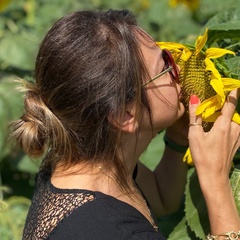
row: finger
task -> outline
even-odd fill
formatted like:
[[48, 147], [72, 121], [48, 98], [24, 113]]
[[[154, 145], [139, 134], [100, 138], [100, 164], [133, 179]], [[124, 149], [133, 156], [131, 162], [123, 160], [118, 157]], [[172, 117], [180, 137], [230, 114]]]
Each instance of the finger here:
[[222, 109], [222, 111], [221, 111], [223, 116], [230, 121], [231, 121], [232, 118], [236, 108], [239, 96], [239, 91], [238, 89], [234, 89], [236, 90], [231, 91], [227, 97]]
[[189, 126], [201, 126], [202, 124], [202, 120], [201, 116], [196, 116], [196, 110], [200, 103], [200, 99], [195, 95], [191, 95], [189, 105]]
[[236, 141], [237, 145], [237, 148], [239, 148], [240, 144], [240, 128], [239, 124], [232, 121], [231, 122], [231, 133], [234, 137]]

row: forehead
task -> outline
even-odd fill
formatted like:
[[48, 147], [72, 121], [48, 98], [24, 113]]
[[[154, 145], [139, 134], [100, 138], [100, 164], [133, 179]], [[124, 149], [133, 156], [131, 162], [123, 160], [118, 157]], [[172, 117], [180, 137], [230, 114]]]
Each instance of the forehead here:
[[153, 66], [156, 66], [162, 58], [161, 59], [161, 54], [162, 50], [156, 44], [156, 43], [153, 38], [148, 35], [148, 34], [144, 32], [140, 34], [138, 34], [138, 38], [140, 47], [146, 66], [153, 68]]

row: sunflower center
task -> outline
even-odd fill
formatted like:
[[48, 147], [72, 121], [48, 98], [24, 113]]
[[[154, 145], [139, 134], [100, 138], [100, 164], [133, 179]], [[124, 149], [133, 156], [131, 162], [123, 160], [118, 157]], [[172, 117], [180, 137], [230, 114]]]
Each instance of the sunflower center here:
[[[201, 101], [202, 102], [206, 99], [213, 97], [216, 93], [210, 84], [211, 78], [211, 73], [210, 71], [206, 71], [206, 66], [204, 60], [205, 56], [200, 54], [196, 56], [194, 52], [191, 57], [187, 60], [189, 61], [184, 61], [180, 59], [177, 63], [180, 67], [181, 68], [180, 75], [180, 81], [182, 92], [182, 100], [181, 100], [185, 107], [186, 111], [187, 114], [188, 112], [189, 99], [192, 94], [193, 94], [197, 95]], [[203, 122], [203, 126], [205, 131], [209, 131], [213, 123], [209, 123]]]
[[187, 60], [189, 61], [184, 61], [180, 59], [177, 63], [180, 67], [181, 68], [180, 75], [180, 82], [182, 89], [182, 98], [183, 104], [188, 108], [188, 104], [190, 95], [194, 94], [198, 96], [200, 98], [201, 102], [206, 99], [210, 98], [216, 94], [214, 90], [210, 84], [211, 76], [211, 72], [205, 70], [206, 68], [203, 55], [197, 56], [196, 56], [194, 52], [191, 57]]

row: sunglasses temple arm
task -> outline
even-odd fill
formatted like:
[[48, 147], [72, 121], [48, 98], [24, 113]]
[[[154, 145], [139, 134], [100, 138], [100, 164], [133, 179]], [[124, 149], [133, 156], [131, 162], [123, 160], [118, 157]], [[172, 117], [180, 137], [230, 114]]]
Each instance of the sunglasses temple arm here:
[[148, 81], [143, 84], [142, 86], [144, 86], [152, 82], [166, 73], [171, 71], [173, 68], [171, 65], [170, 67], [163, 71], [159, 74], [155, 76], [155, 77]]

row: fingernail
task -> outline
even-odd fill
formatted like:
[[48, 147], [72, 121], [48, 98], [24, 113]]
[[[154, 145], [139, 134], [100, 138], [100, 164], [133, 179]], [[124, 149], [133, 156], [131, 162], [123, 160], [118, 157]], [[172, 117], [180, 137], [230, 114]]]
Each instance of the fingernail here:
[[197, 95], [191, 95], [190, 98], [190, 102], [191, 104], [195, 104], [199, 103], [199, 99]]

